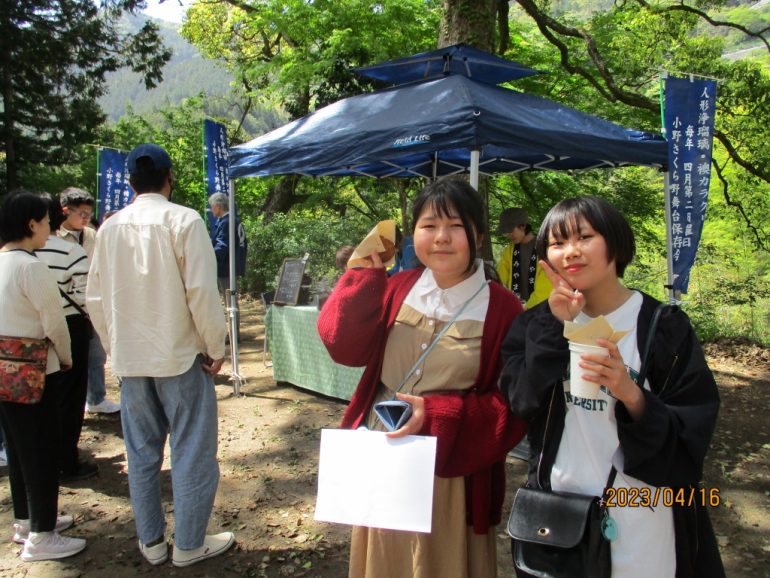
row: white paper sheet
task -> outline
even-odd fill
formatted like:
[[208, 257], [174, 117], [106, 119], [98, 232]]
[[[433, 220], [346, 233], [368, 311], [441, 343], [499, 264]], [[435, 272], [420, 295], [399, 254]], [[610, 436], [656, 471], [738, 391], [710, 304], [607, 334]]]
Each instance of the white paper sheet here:
[[408, 436], [396, 439], [387, 439], [384, 433], [366, 430], [349, 430], [323, 429], [321, 436], [317, 498], [315, 520], [363, 526], [430, 533], [431, 529], [434, 472], [436, 453], [436, 437]]

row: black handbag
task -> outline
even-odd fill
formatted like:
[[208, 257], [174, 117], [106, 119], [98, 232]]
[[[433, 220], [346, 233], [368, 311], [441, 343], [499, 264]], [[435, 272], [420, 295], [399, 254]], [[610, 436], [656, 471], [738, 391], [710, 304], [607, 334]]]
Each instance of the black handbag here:
[[[531, 576], [537, 578], [611, 578], [611, 542], [617, 535], [617, 527], [607, 511], [605, 497], [608, 489], [613, 486], [617, 470], [612, 466], [602, 497], [528, 487], [521, 487], [515, 496], [507, 527], [508, 534], [513, 540], [512, 548], [513, 560], [518, 575]], [[642, 387], [646, 376], [654, 335], [660, 315], [667, 306], [661, 303], [654, 312], [645, 346], [637, 384]], [[553, 389], [549, 414], [557, 388]]]
[[[604, 498], [567, 492], [557, 492], [522, 486], [516, 493], [507, 527], [508, 534], [513, 540], [513, 559], [516, 570], [537, 578], [609, 578], [611, 574], [611, 546], [608, 537], [612, 537], [612, 521], [608, 514]], [[616, 472], [613, 466], [607, 486], [611, 488]]]

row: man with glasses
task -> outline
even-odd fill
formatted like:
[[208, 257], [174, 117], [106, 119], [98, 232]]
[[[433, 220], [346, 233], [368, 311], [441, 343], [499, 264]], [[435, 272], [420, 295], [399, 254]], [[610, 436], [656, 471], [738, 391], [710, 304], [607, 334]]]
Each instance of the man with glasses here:
[[64, 213], [65, 219], [59, 231], [59, 236], [64, 239], [82, 245], [90, 259], [93, 253], [96, 232], [88, 226], [94, 212], [95, 204], [94, 198], [86, 191], [75, 187], [68, 187], [61, 192], [59, 199]]
[[[65, 220], [60, 227], [58, 234], [64, 239], [83, 246], [90, 262], [93, 255], [96, 232], [89, 225], [94, 212], [95, 202], [93, 198], [87, 191], [74, 187], [68, 187], [60, 193], [60, 201], [65, 216]], [[106, 354], [97, 334], [93, 332], [89, 345], [88, 378], [86, 404], [85, 408], [87, 412], [109, 414], [118, 412], [120, 408], [119, 404], [106, 398], [105, 370]]]

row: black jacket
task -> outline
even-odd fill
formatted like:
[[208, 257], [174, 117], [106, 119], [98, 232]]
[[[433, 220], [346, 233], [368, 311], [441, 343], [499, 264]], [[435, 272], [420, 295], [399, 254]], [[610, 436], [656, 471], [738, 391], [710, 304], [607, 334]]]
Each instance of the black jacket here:
[[[701, 480], [704, 460], [714, 429], [720, 402], [716, 384], [688, 318], [678, 307], [667, 307], [661, 316], [653, 343], [647, 375], [652, 391], [644, 390], [647, 405], [639, 422], [633, 421], [621, 402], [615, 405], [619, 441], [624, 453], [624, 472], [653, 486], [680, 488], [697, 486]], [[550, 474], [563, 432], [566, 409], [564, 396], [553, 394], [561, 391], [561, 383], [569, 363], [569, 352], [562, 325], [551, 313], [547, 301], [517, 317], [506, 338], [502, 351], [504, 366], [500, 380], [500, 386], [514, 414], [529, 421], [529, 484], [546, 488], [550, 487]], [[677, 561], [677, 578], [690, 577], [705, 578], [725, 576], [706, 509], [674, 507]], [[644, 293], [637, 326], [637, 345], [642, 356], [653, 314], [659, 302]]]

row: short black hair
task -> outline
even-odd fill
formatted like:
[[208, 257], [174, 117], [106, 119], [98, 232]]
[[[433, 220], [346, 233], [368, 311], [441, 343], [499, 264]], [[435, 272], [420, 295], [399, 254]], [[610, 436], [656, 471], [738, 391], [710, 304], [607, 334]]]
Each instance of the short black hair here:
[[0, 239], [4, 243], [19, 241], [34, 236], [29, 226], [30, 220], [40, 221], [46, 217], [49, 208], [46, 200], [38, 193], [22, 189], [15, 189], [7, 194], [0, 207]]
[[636, 250], [634, 234], [628, 222], [619, 210], [603, 198], [592, 196], [583, 196], [563, 200], [550, 209], [541, 226], [536, 241], [536, 252], [540, 259], [547, 260], [547, 249], [550, 235], [564, 239], [569, 237], [570, 233], [577, 230], [580, 217], [584, 218], [605, 240], [607, 248], [607, 260], [615, 262], [617, 276], [622, 278], [627, 266], [633, 259]]
[[468, 242], [470, 255], [466, 271], [472, 270], [477, 254], [477, 237], [486, 233], [484, 217], [483, 202], [480, 195], [468, 182], [458, 179], [443, 179], [427, 185], [414, 201], [412, 215], [413, 231], [422, 212], [426, 206], [431, 207], [440, 215], [446, 217], [453, 216], [450, 209], [454, 206], [463, 224]]
[[48, 193], [40, 193], [40, 195], [46, 202], [48, 206], [48, 213], [51, 232], [58, 231], [65, 220], [65, 216], [63, 212], [61, 202]]
[[59, 200], [61, 207], [76, 207], [86, 205], [91, 207], [95, 207], [95, 201], [92, 195], [85, 190], [75, 187], [67, 187], [59, 195]]
[[136, 172], [130, 174], [129, 179], [129, 183], [136, 194], [152, 192], [159, 192], [163, 187], [171, 169], [167, 168], [161, 169], [156, 168], [151, 158], [146, 157], [141, 157], [136, 160]]

